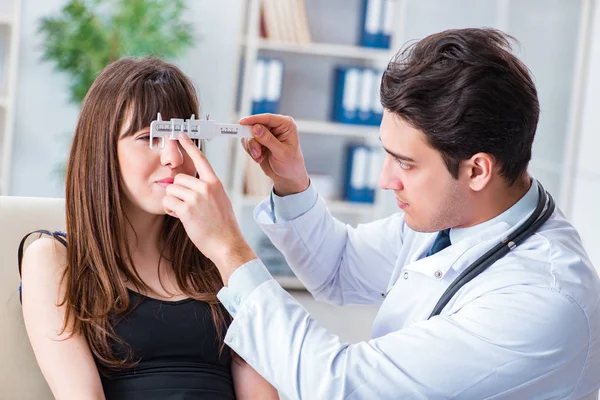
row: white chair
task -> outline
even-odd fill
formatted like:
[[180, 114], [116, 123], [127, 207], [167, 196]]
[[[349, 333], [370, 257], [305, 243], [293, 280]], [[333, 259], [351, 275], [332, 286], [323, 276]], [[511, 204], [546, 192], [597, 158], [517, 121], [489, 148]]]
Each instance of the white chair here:
[[36, 361], [24, 326], [18, 293], [19, 279], [17, 264], [17, 251], [20, 240], [29, 232], [40, 229], [65, 230], [65, 220], [64, 199], [0, 196], [0, 399], [23, 400], [49, 400], [53, 397], [41, 373]]

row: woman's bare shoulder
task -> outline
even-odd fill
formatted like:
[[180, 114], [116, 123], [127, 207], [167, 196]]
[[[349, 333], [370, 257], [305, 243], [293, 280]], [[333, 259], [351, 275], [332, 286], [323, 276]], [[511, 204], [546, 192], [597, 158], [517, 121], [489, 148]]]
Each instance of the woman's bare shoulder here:
[[67, 265], [67, 251], [65, 246], [55, 239], [47, 236], [43, 236], [30, 244], [26, 249], [23, 257], [21, 275], [22, 273], [23, 290], [26, 290], [28, 284], [38, 286], [38, 284], [56, 284], [55, 289], [58, 290], [58, 285]]

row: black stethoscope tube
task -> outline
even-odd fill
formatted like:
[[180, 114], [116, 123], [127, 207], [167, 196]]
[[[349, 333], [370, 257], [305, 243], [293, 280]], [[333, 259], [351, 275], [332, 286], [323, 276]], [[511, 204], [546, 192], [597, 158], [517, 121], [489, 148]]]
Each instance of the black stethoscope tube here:
[[[440, 314], [440, 313], [450, 300], [462, 287], [480, 274], [495, 262], [504, 256], [511, 250], [537, 231], [550, 217], [554, 211], [555, 205], [553, 198], [543, 187], [541, 183], [537, 182], [538, 186], [539, 199], [536, 208], [529, 218], [514, 231], [495, 246], [484, 254], [464, 270], [449, 286], [438, 301], [428, 319]], [[544, 212], [543, 210], [547, 202], [548, 204]]]

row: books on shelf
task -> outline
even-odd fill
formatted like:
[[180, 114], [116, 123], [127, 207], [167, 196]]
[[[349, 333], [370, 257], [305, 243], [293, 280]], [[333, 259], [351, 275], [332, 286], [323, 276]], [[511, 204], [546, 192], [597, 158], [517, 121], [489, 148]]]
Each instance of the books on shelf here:
[[391, 39], [395, 14], [395, 8], [396, 0], [363, 0], [363, 9], [361, 21], [361, 33], [359, 43], [360, 46], [386, 49], [390, 48]]
[[305, 0], [261, 0], [261, 33], [264, 37], [275, 41], [288, 42], [302, 44], [309, 44], [312, 40], [306, 10]]
[[252, 100], [252, 114], [267, 113], [279, 113], [279, 107], [282, 88], [284, 64], [280, 59], [257, 58], [254, 68], [254, 82]]
[[380, 149], [375, 148], [365, 145], [355, 145], [348, 146], [347, 159], [347, 163], [344, 194], [346, 200], [352, 202], [373, 203], [384, 156]]
[[371, 68], [353, 67], [336, 67], [331, 118], [333, 121], [350, 124], [355, 124], [376, 126], [380, 125], [383, 114], [383, 109], [381, 105], [379, 92], [381, 79], [383, 71]]
[[[394, 15], [388, 9], [388, 0], [374, 1], [379, 5], [376, 12], [370, 10], [368, 32], [374, 35], [371, 43], [334, 43], [323, 39], [323, 43], [313, 43], [308, 25], [307, 12], [319, 12], [308, 8], [306, 0], [256, 0], [251, 6], [260, 6], [260, 13], [254, 7], [249, 15], [255, 18], [247, 24], [243, 45], [246, 49], [242, 77], [247, 80], [239, 87], [241, 96], [238, 112], [263, 113], [295, 113], [292, 109], [281, 109], [290, 106], [295, 109], [295, 102], [281, 102], [283, 90], [294, 90], [289, 84], [303, 81], [288, 82], [288, 75], [294, 73], [291, 63], [296, 62], [288, 54], [304, 56], [322, 56], [346, 60], [343, 65], [326, 65], [330, 89], [318, 94], [327, 96], [325, 118], [320, 114], [308, 116], [319, 120], [296, 120], [300, 134], [327, 135], [325, 144], [344, 158], [341, 170], [331, 173], [315, 167], [322, 175], [311, 173], [311, 181], [321, 196], [327, 199], [328, 208], [343, 221], [354, 224], [380, 212], [381, 203], [375, 201], [383, 156], [372, 139], [376, 139], [383, 112], [379, 97], [379, 90], [382, 73], [381, 66], [389, 60], [389, 37]], [[246, 208], [269, 196], [273, 183], [251, 158], [237, 152], [245, 159], [236, 165], [234, 181], [237, 205]], [[278, 275], [287, 275], [285, 264], [278, 261], [266, 242], [258, 244], [272, 271]], [[353, 24], [360, 19], [363, 6], [366, 25], [368, 5], [361, 0], [353, 4]], [[348, 138], [353, 138], [362, 145], [346, 146]], [[316, 137], [312, 146], [321, 146], [323, 141]], [[311, 91], [301, 91], [304, 98], [313, 95]], [[362, 33], [362, 27], [353, 30], [359, 37]], [[330, 140], [330, 136], [344, 136], [339, 140]], [[260, 37], [256, 36], [256, 28], [260, 23]], [[323, 157], [323, 152], [316, 152], [319, 159]], [[312, 101], [309, 97], [297, 101]], [[337, 10], [333, 10], [331, 17], [336, 16]]]

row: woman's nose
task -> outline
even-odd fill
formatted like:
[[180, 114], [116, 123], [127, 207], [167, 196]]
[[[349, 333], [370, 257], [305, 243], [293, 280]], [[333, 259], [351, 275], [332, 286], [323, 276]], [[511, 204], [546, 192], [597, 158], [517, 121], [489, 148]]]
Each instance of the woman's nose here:
[[169, 166], [171, 168], [176, 168], [180, 166], [183, 162], [184, 158], [181, 150], [179, 144], [178, 140], [173, 140], [165, 139], [165, 145], [161, 152], [161, 164], [165, 166]]

